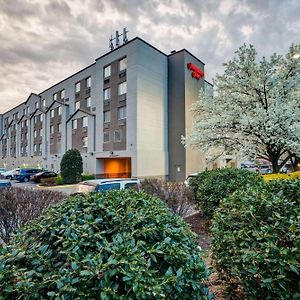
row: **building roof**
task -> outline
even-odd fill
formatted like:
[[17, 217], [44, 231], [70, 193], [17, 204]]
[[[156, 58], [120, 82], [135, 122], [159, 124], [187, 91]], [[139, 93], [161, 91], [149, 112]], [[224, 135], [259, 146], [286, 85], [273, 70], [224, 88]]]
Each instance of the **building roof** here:
[[61, 105], [68, 106], [70, 105], [63, 102], [56, 100], [54, 100], [45, 112], [45, 114], [48, 112], [55, 103], [59, 103]]
[[78, 108], [68, 119], [66, 122], [69, 122], [78, 112], [82, 112], [91, 116], [95, 117], [95, 114], [92, 113], [86, 110], [84, 110], [80, 108]]

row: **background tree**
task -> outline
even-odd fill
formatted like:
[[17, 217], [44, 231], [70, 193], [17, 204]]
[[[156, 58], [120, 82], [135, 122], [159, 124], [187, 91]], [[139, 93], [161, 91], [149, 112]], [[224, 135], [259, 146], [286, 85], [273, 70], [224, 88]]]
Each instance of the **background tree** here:
[[83, 172], [83, 165], [82, 158], [80, 152], [76, 149], [71, 149], [66, 152], [63, 157], [60, 164], [61, 174], [64, 183], [75, 183], [80, 181], [82, 172]]
[[271, 162], [274, 172], [278, 172], [281, 167], [292, 157], [299, 157], [300, 153], [300, 56], [300, 45], [290, 47], [289, 51], [285, 57], [274, 53], [268, 61], [264, 56], [258, 64], [257, 59], [257, 53], [253, 46], [242, 45], [236, 52], [236, 57], [225, 64], [225, 71], [223, 75], [217, 75], [214, 81], [215, 94], [201, 91], [199, 100], [193, 108], [195, 116], [194, 128], [187, 144], [208, 152], [217, 147], [223, 151], [239, 150], [242, 154], [251, 158], [262, 158]]

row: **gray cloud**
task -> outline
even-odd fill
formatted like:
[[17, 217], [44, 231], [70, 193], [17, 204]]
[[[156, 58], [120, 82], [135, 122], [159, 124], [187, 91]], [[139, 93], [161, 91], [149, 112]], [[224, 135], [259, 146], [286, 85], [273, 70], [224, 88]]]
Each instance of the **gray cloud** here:
[[108, 38], [115, 30], [128, 26], [130, 37], [140, 36], [166, 53], [174, 49], [186, 48], [206, 63], [206, 76], [209, 81], [218, 72], [222, 72], [222, 64], [232, 58], [235, 50], [245, 42], [254, 44], [260, 54], [268, 56], [274, 52], [285, 53], [292, 43], [299, 43], [300, 21], [299, 22], [300, 4], [299, 0], [242, 0], [211, 0], [206, 2], [198, 0], [150, 0], [146, 1], [132, 0], [112, 0], [108, 1], [98, 0], [0, 0], [0, 57], [1, 61], [0, 76], [0, 114], [25, 100], [31, 92], [39, 92], [86, 66], [108, 50]]

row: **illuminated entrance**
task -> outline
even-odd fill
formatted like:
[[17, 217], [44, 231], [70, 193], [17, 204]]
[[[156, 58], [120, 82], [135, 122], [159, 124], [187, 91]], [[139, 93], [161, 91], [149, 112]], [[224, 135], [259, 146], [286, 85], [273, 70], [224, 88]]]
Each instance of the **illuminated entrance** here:
[[130, 178], [131, 176], [131, 158], [105, 158], [104, 160], [103, 158], [104, 168], [104, 178]]

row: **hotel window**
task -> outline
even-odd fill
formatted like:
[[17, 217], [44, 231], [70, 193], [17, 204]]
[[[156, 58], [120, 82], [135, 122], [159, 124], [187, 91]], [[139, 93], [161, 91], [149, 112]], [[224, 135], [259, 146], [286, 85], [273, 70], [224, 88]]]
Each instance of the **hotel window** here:
[[37, 132], [38, 131], [34, 130], [34, 138], [38, 137], [37, 136]]
[[118, 85], [118, 95], [122, 95], [127, 93], [127, 81], [125, 81], [121, 83]]
[[35, 107], [36, 109], [39, 108], [39, 103], [37, 102], [35, 102]]
[[72, 129], [77, 129], [77, 119], [73, 120], [72, 121]]
[[61, 92], [61, 99], [64, 99], [65, 97], [65, 92], [64, 88]]
[[61, 124], [57, 124], [57, 131], [60, 132], [61, 132]]
[[40, 119], [41, 123], [43, 120], [43, 116], [44, 115], [40, 114]]
[[110, 111], [104, 111], [103, 115], [104, 123], [106, 123], [110, 122]]
[[89, 98], [86, 98], [86, 107], [90, 107], [91, 105], [91, 97], [87, 97]]
[[31, 113], [30, 112], [30, 107], [27, 107], [27, 114]]
[[58, 108], [58, 114], [59, 116], [62, 115], [62, 107], [60, 105]]
[[38, 152], [41, 152], [42, 144], [38, 144]]
[[104, 132], [103, 137], [103, 142], [105, 143], [109, 142], [109, 137], [110, 139], [109, 134], [109, 132]]
[[89, 78], [86, 78], [86, 87], [89, 88], [91, 87], [91, 77], [87, 77]]
[[75, 102], [75, 110], [79, 109], [80, 107], [80, 101], [76, 101], [78, 102]]
[[124, 107], [119, 107], [118, 110], [118, 118], [119, 120], [123, 119], [126, 119], [126, 106], [122, 106]]
[[104, 78], [110, 77], [111, 75], [111, 65], [107, 66], [104, 68]]
[[114, 133], [114, 142], [120, 142], [121, 140], [121, 134], [120, 130], [115, 130]]
[[28, 126], [28, 120], [25, 121], [25, 126]]
[[42, 136], [42, 129], [39, 129], [38, 133], [39, 131], [39, 136]]
[[51, 109], [50, 112], [50, 118], [53, 118], [54, 116], [54, 109]]
[[23, 115], [27, 114], [26, 113], [26, 108], [24, 108], [23, 111]]
[[53, 134], [54, 132], [54, 126], [52, 124], [50, 127], [50, 134]]
[[85, 148], [88, 146], [88, 137], [83, 137], [82, 140], [82, 147], [86, 147]]
[[34, 116], [34, 122], [36, 125], [37, 121], [37, 116]]
[[87, 127], [88, 125], [88, 118], [86, 117], [82, 117], [82, 127]]
[[57, 99], [57, 93], [53, 94], [53, 100], [56, 101]]
[[38, 145], [34, 144], [34, 152], [38, 151], [37, 150], [37, 146]]
[[42, 107], [45, 108], [46, 106], [46, 100], [44, 98], [42, 101]]
[[127, 58], [126, 57], [122, 59], [119, 61], [119, 70], [122, 71], [127, 69]]
[[28, 133], [26, 133], [25, 138], [27, 141], [28, 139]]
[[79, 82], [75, 84], [75, 92], [78, 93], [80, 92], [80, 86], [81, 88], [80, 82]]
[[112, 89], [108, 88], [104, 90], [104, 100], [109, 100], [111, 96], [111, 90]]
[[21, 140], [23, 140], [24, 136], [22, 132], [21, 135]]
[[27, 146], [24, 146], [24, 152], [27, 153]]

